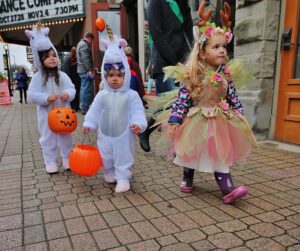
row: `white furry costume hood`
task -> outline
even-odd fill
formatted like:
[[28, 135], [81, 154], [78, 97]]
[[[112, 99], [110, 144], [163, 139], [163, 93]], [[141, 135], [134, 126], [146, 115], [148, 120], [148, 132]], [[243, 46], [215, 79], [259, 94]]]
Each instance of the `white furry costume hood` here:
[[[34, 66], [39, 70], [41, 70], [42, 65], [39, 57], [38, 52], [48, 50], [52, 48], [57, 56], [58, 58], [58, 54], [54, 46], [50, 40], [48, 36], [49, 30], [49, 28], [44, 26], [40, 24], [36, 24], [38, 25], [33, 25], [32, 30], [25, 30], [26, 37], [27, 36], [30, 40], [30, 44], [32, 51], [34, 59]], [[58, 67], [59, 69], [60, 67], [60, 62], [59, 60]]]
[[[101, 74], [102, 80], [104, 84], [104, 89], [106, 89], [112, 91], [126, 91], [130, 89], [130, 82], [131, 76], [130, 69], [127, 58], [125, 54], [124, 50], [127, 45], [127, 44], [126, 40], [118, 38], [115, 36], [113, 36], [113, 39], [107, 40], [102, 39], [101, 41], [104, 45], [106, 49], [104, 54], [103, 61], [101, 68]], [[106, 77], [106, 73], [104, 69], [104, 65], [107, 64], [116, 64], [121, 62], [124, 66], [125, 70], [125, 76], [124, 83], [122, 87], [118, 89], [113, 89], [108, 83]]]

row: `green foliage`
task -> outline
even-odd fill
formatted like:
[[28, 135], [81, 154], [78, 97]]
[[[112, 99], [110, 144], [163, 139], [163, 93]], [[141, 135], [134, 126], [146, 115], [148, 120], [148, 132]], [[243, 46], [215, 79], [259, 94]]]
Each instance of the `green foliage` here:
[[1, 72], [0, 73], [0, 82], [1, 82], [5, 79], [6, 79], [5, 75]]

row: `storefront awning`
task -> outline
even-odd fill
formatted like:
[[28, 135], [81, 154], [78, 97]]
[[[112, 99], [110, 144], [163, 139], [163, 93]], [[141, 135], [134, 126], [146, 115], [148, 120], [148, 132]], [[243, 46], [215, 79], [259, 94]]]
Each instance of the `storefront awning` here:
[[[53, 25], [46, 23], [44, 24], [50, 28], [50, 32], [49, 35], [53, 44], [56, 46], [62, 41], [64, 37], [69, 31], [73, 26], [75, 22], [62, 23], [62, 21], [57, 21], [57, 24], [54, 23]], [[24, 27], [23, 29], [4, 31], [6, 32], [1, 32], [1, 35], [4, 41], [4, 42], [22, 45], [29, 45], [29, 43], [28, 39], [25, 34], [25, 29]], [[28, 27], [27, 29], [31, 29], [31, 26], [25, 26]], [[77, 19], [80, 21], [84, 20], [81, 18], [82, 19]]]

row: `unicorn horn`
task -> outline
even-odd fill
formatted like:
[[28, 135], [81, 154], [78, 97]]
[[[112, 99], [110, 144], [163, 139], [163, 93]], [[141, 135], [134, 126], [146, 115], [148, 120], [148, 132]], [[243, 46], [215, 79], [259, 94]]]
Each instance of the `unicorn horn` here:
[[43, 26], [43, 25], [40, 19], [39, 19], [36, 25], [37, 30], [40, 30]]
[[109, 25], [107, 24], [106, 23], [106, 28], [110, 41], [113, 41], [114, 40], [113, 35], [113, 33]]

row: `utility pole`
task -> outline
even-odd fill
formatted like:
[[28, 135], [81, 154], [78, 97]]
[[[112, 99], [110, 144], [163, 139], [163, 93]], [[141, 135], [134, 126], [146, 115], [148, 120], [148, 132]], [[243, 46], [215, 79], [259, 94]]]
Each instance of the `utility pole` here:
[[5, 53], [7, 66], [8, 80], [8, 87], [10, 96], [12, 97], [13, 95], [11, 87], [11, 82], [10, 67], [10, 62], [9, 51], [9, 47], [7, 43], [5, 43], [4, 46]]

